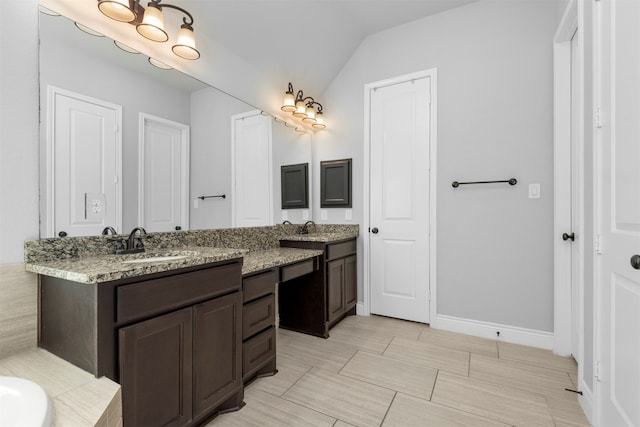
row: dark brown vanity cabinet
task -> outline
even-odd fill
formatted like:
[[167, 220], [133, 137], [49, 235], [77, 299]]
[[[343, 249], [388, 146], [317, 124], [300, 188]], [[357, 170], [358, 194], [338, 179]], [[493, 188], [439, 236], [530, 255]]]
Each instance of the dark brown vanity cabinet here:
[[281, 246], [298, 248], [322, 250], [323, 254], [320, 258], [320, 268], [310, 274], [295, 279], [288, 282], [281, 283], [279, 290], [279, 301], [280, 327], [323, 337], [329, 337], [328, 330], [347, 315], [355, 314], [355, 308], [357, 300], [357, 255], [356, 238], [335, 242], [324, 242], [281, 240]]
[[183, 426], [200, 424], [219, 411], [243, 406], [242, 357], [242, 304], [241, 259], [92, 285], [84, 284], [42, 276], [40, 284], [40, 346], [98, 376], [105, 375], [121, 384], [124, 426]]
[[243, 345], [243, 381], [246, 383], [260, 376], [272, 375], [276, 373], [276, 342], [275, 319], [276, 307], [275, 288], [278, 277], [276, 269], [270, 269], [243, 278]]

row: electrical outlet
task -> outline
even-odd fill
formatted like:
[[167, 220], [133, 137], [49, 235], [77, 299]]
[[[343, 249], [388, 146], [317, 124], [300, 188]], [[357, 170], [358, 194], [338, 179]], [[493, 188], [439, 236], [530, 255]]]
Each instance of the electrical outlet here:
[[352, 210], [350, 209], [346, 209], [345, 212], [345, 220], [350, 221], [352, 220]]
[[287, 221], [288, 219], [288, 211], [286, 210], [282, 210], [282, 219], [283, 221]]
[[303, 220], [305, 221], [309, 220], [309, 211], [307, 210], [303, 210], [302, 215]]
[[324, 210], [321, 210], [321, 220], [322, 220], [326, 221], [328, 218], [327, 210], [326, 209], [322, 209]]
[[96, 193], [85, 193], [85, 219], [90, 220], [98, 220], [106, 218], [106, 197], [104, 194]]

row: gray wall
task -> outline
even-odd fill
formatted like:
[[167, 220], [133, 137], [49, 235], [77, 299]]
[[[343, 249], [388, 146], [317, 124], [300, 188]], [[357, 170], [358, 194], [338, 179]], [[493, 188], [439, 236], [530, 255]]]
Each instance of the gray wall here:
[[[323, 96], [323, 104], [331, 107], [329, 130], [315, 134], [314, 161], [354, 157], [354, 221], [362, 222], [363, 154], [363, 87], [367, 83], [430, 68], [438, 68], [437, 244], [438, 250], [438, 313], [447, 315], [545, 331], [553, 331], [552, 170], [552, 38], [556, 25], [556, 3], [535, 1], [481, 1], [370, 36], [360, 46]], [[516, 176], [518, 186], [482, 186], [452, 189], [452, 180], [504, 179]], [[542, 199], [527, 199], [528, 183], [541, 183]], [[331, 210], [328, 222], [343, 222], [343, 210]], [[362, 298], [362, 283], [358, 295]]]

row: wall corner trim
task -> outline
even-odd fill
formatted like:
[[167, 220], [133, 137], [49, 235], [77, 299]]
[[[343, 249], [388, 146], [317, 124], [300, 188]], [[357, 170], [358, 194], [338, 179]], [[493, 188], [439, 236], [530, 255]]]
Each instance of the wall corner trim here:
[[595, 425], [595, 411], [593, 403], [593, 395], [592, 391], [585, 382], [584, 380], [580, 380], [578, 389], [584, 393], [578, 397], [578, 401], [587, 419], [591, 425]]
[[[437, 316], [437, 329], [466, 334], [510, 343], [530, 346], [549, 350], [553, 350], [554, 338], [553, 333], [507, 325], [462, 318], [439, 314]], [[499, 338], [497, 336], [497, 331], [501, 332]]]
[[371, 314], [365, 310], [365, 304], [362, 302], [358, 302], [356, 305], [356, 314], [360, 316], [368, 316]]

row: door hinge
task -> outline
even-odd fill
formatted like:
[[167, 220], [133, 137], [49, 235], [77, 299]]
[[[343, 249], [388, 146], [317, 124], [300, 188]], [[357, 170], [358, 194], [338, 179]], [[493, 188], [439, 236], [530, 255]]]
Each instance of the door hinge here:
[[596, 108], [595, 111], [594, 117], [595, 127], [598, 128], [602, 128], [602, 113], [600, 108]]
[[600, 234], [596, 234], [594, 237], [594, 250], [596, 254], [602, 254], [602, 241], [601, 236]]
[[596, 380], [599, 381], [601, 380], [601, 362], [599, 361], [597, 361], [594, 368], [594, 375]]

